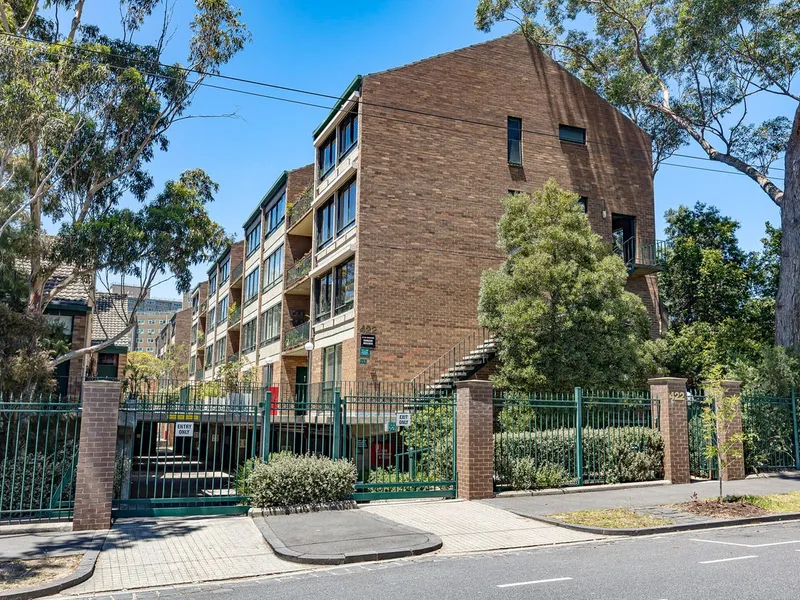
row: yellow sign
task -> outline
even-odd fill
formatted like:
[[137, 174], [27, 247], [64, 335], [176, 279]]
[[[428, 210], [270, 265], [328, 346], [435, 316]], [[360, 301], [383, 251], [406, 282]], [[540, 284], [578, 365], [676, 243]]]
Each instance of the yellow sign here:
[[200, 414], [175, 414], [168, 414], [167, 416], [168, 420], [185, 421], [200, 421]]

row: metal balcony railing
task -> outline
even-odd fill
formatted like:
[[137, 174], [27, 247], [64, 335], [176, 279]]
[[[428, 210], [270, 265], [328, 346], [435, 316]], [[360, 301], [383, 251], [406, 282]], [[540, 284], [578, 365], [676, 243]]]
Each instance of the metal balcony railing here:
[[286, 279], [285, 286], [288, 288], [308, 275], [310, 271], [312, 263], [312, 253], [309, 252], [296, 262], [286, 273]]
[[653, 272], [662, 270], [666, 263], [668, 252], [671, 247], [671, 243], [667, 241], [653, 240], [637, 240], [634, 236], [621, 243], [614, 243], [613, 249], [623, 260], [630, 274], [638, 270]]
[[310, 326], [310, 322], [307, 321], [287, 331], [284, 336], [283, 347], [283, 351], [291, 350], [304, 345], [309, 340]]
[[313, 198], [313, 187], [309, 186], [302, 194], [291, 206], [288, 211], [287, 220], [287, 225], [289, 229], [295, 224], [307, 213], [311, 206]]
[[232, 271], [230, 281], [232, 286], [238, 279], [240, 279], [243, 273], [244, 263], [240, 262]]
[[199, 308], [199, 312], [201, 315], [205, 313], [208, 307], [208, 298], [201, 303]]
[[233, 326], [239, 323], [241, 316], [241, 306], [236, 305], [229, 310], [228, 323], [229, 327]]

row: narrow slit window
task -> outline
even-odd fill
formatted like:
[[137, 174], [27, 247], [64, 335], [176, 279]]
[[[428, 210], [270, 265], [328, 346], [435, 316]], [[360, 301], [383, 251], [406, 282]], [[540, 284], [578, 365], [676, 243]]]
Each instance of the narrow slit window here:
[[560, 124], [559, 127], [559, 139], [562, 141], [580, 144], [586, 144], [586, 130], [583, 128]]
[[520, 118], [512, 117], [508, 117], [508, 163], [514, 165], [522, 165], [522, 121]]

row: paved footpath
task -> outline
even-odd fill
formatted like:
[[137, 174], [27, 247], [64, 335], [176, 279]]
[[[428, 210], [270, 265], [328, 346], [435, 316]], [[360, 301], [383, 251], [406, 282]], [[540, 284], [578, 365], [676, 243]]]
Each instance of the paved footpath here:
[[118, 522], [109, 533], [95, 568], [95, 573], [87, 582], [64, 591], [63, 595], [77, 595], [129, 589], [241, 578], [297, 571], [309, 567], [280, 560], [267, 547], [261, 534], [250, 517], [204, 517], [200, 518], [173, 518], [129, 520]]
[[[566, 494], [499, 497], [479, 502], [493, 508], [506, 510], [520, 515], [541, 516], [557, 513], [614, 508], [639, 508], [692, 501], [692, 495], [696, 493], [698, 499], [715, 498], [718, 493], [718, 481], [704, 481], [687, 484], [621, 489], [590, 491]], [[759, 495], [783, 493], [800, 490], [800, 473], [788, 473], [780, 476], [751, 478], [740, 481], [724, 482], [724, 493], [728, 495], [755, 494]]]
[[413, 501], [392, 501], [369, 504], [360, 509], [400, 523], [431, 532], [440, 537], [443, 543], [441, 552], [447, 554], [498, 550], [592, 540], [600, 536], [573, 531], [534, 521], [482, 503], [457, 500], [417, 500]]

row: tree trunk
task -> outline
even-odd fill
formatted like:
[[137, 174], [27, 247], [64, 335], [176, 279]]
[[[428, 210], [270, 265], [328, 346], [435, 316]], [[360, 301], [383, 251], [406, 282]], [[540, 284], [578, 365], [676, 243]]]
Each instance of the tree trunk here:
[[791, 133], [785, 155], [785, 181], [781, 212], [781, 225], [782, 235], [780, 257], [780, 276], [776, 304], [776, 345], [790, 347], [800, 350], [800, 104], [798, 104], [795, 114]]

